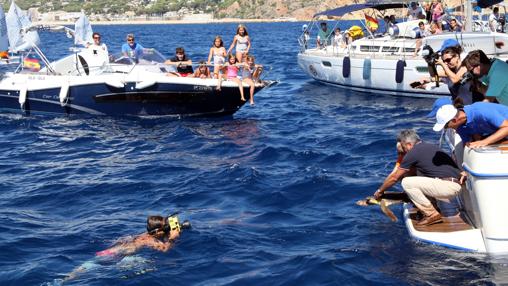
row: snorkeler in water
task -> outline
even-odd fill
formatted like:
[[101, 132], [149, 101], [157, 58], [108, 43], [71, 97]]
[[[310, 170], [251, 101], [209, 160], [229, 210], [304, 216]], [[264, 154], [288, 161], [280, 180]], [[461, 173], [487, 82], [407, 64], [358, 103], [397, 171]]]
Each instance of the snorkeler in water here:
[[122, 240], [110, 248], [97, 252], [93, 260], [89, 260], [78, 267], [65, 277], [61, 282], [63, 282], [74, 279], [80, 274], [99, 266], [101, 262], [107, 261], [111, 259], [124, 257], [135, 253], [143, 248], [150, 248], [158, 251], [165, 252], [169, 250], [174, 245], [174, 241], [178, 238], [182, 229], [187, 229], [191, 227], [190, 222], [184, 221], [181, 226], [175, 213], [167, 217], [159, 216], [149, 216], [147, 219], [147, 232], [141, 234], [127, 240]]

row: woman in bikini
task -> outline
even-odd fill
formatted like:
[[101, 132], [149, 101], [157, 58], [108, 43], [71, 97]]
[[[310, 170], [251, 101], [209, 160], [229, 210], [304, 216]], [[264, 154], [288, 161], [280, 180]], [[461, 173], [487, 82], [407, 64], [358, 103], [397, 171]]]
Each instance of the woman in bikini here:
[[251, 40], [249, 36], [246, 28], [244, 25], [240, 24], [238, 27], [232, 43], [227, 52], [229, 54], [232, 50], [235, 45], [236, 45], [236, 57], [240, 63], [244, 62], [244, 58], [248, 53], [250, 49], [251, 45]]

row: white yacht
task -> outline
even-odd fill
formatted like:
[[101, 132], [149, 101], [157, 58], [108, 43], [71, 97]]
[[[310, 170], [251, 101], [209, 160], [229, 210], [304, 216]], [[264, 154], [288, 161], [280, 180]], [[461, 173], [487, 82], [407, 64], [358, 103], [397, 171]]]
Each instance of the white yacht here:
[[[345, 47], [327, 46], [323, 48], [306, 48], [304, 43], [298, 55], [298, 64], [308, 75], [319, 82], [349, 89], [380, 94], [389, 94], [399, 96], [424, 97], [438, 97], [450, 94], [447, 85], [430, 86], [426, 89], [414, 89], [409, 84], [429, 75], [429, 66], [419, 53], [415, 56], [417, 37], [416, 28], [420, 19], [401, 23], [390, 29], [390, 33], [383, 35], [370, 35], [354, 41]], [[437, 51], [445, 39], [455, 39], [460, 43], [466, 52], [477, 49], [483, 50], [488, 56], [508, 59], [508, 35], [503, 33], [481, 32], [463, 32], [461, 33], [444, 33], [423, 38], [422, 45], [428, 45]], [[380, 12], [390, 9], [405, 9], [408, 3], [395, 0], [378, 1], [374, 0], [361, 4], [354, 4], [326, 11], [316, 14], [310, 27], [316, 26], [317, 19], [322, 16], [333, 17], [341, 17], [352, 12], [367, 9], [373, 9]], [[468, 15], [472, 15], [470, 2], [465, 8]], [[466, 26], [465, 31], [471, 31], [471, 28]]]

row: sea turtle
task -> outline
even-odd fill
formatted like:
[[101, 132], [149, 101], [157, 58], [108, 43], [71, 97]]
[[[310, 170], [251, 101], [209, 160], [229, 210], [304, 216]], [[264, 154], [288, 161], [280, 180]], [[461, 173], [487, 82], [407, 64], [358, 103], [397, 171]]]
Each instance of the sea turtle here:
[[397, 222], [397, 218], [394, 214], [389, 208], [390, 205], [401, 203], [408, 202], [410, 201], [406, 193], [398, 192], [385, 192], [379, 200], [371, 196], [369, 196], [364, 199], [357, 201], [356, 204], [360, 206], [379, 205], [383, 213], [390, 218], [393, 222]]

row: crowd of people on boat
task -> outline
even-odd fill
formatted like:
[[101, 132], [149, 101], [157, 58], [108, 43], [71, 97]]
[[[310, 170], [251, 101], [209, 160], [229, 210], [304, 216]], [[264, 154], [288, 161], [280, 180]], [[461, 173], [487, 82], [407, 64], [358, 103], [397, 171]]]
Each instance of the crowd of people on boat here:
[[[440, 34], [444, 32], [462, 32], [464, 24], [461, 20], [445, 12], [446, 8], [440, 0], [432, 0], [421, 5], [417, 2], [411, 2], [405, 14], [407, 21], [418, 21], [418, 27], [414, 29], [415, 33], [416, 43], [415, 56], [421, 47], [422, 38], [433, 35]], [[316, 48], [323, 49], [330, 46], [340, 48], [345, 48], [355, 40], [365, 36], [370, 37], [380, 37], [389, 34], [391, 28], [398, 23], [395, 15], [382, 15], [383, 27], [378, 26], [379, 21], [375, 15], [370, 15], [365, 14], [365, 28], [354, 25], [343, 31], [337, 27], [333, 29], [328, 28], [327, 22], [320, 22], [319, 29], [316, 39]], [[497, 32], [504, 32], [504, 27], [505, 23], [504, 16], [499, 15], [499, 7], [492, 7], [492, 12], [489, 17], [488, 24], [490, 31]], [[302, 28], [302, 35], [299, 42], [306, 50], [310, 41], [310, 29], [306, 23]]]
[[[241, 97], [241, 100], [245, 101], [243, 83], [247, 83], [250, 87], [249, 91], [250, 95], [250, 104], [254, 105], [254, 97], [255, 83], [260, 80], [260, 76], [263, 70], [263, 66], [255, 63], [255, 57], [249, 53], [251, 49], [251, 39], [245, 25], [240, 24], [237, 28], [236, 33], [227, 51], [221, 36], [216, 36], [210, 49], [208, 59], [200, 61], [196, 69], [194, 71], [192, 59], [185, 53], [184, 47], [176, 47], [174, 56], [166, 60], [163, 64], [173, 67], [165, 74], [170, 77], [191, 77], [203, 79], [217, 79], [217, 90], [221, 90], [223, 80], [233, 81], [238, 84]], [[143, 55], [145, 48], [140, 44], [136, 42], [134, 34], [128, 34], [126, 37], [126, 43], [122, 44], [121, 51], [123, 57], [129, 58], [137, 62]], [[107, 46], [101, 42], [101, 35], [98, 33], [93, 33], [93, 42], [86, 44], [88, 48], [94, 50], [94, 54], [99, 50], [104, 53], [108, 54]], [[213, 71], [209, 70], [213, 67]]]
[[[498, 59], [490, 58], [481, 50], [472, 51], [461, 61], [462, 47], [455, 39], [447, 39], [442, 45], [439, 51], [440, 56], [436, 63], [442, 67], [438, 80], [442, 80], [448, 85], [452, 98], [439, 98], [435, 103], [429, 117], [435, 117], [434, 131], [439, 132], [445, 129], [453, 129], [460, 137], [463, 144], [471, 148], [477, 148], [508, 141], [508, 67], [508, 63]], [[422, 141], [414, 130], [402, 130], [397, 137], [397, 143], [401, 145], [403, 157], [397, 170], [386, 177], [383, 183], [373, 195], [377, 198], [381, 198], [385, 191], [400, 181], [405, 192], [418, 210], [416, 226], [427, 226], [442, 222], [446, 220], [453, 221], [460, 220], [457, 208], [445, 217], [440, 211], [435, 202], [440, 201], [450, 202], [462, 191], [466, 175], [457, 164], [457, 158], [462, 158], [463, 148], [458, 147], [454, 150], [455, 160], [444, 151], [434, 145]], [[419, 80], [420, 87], [432, 82], [435, 77], [427, 77]]]

